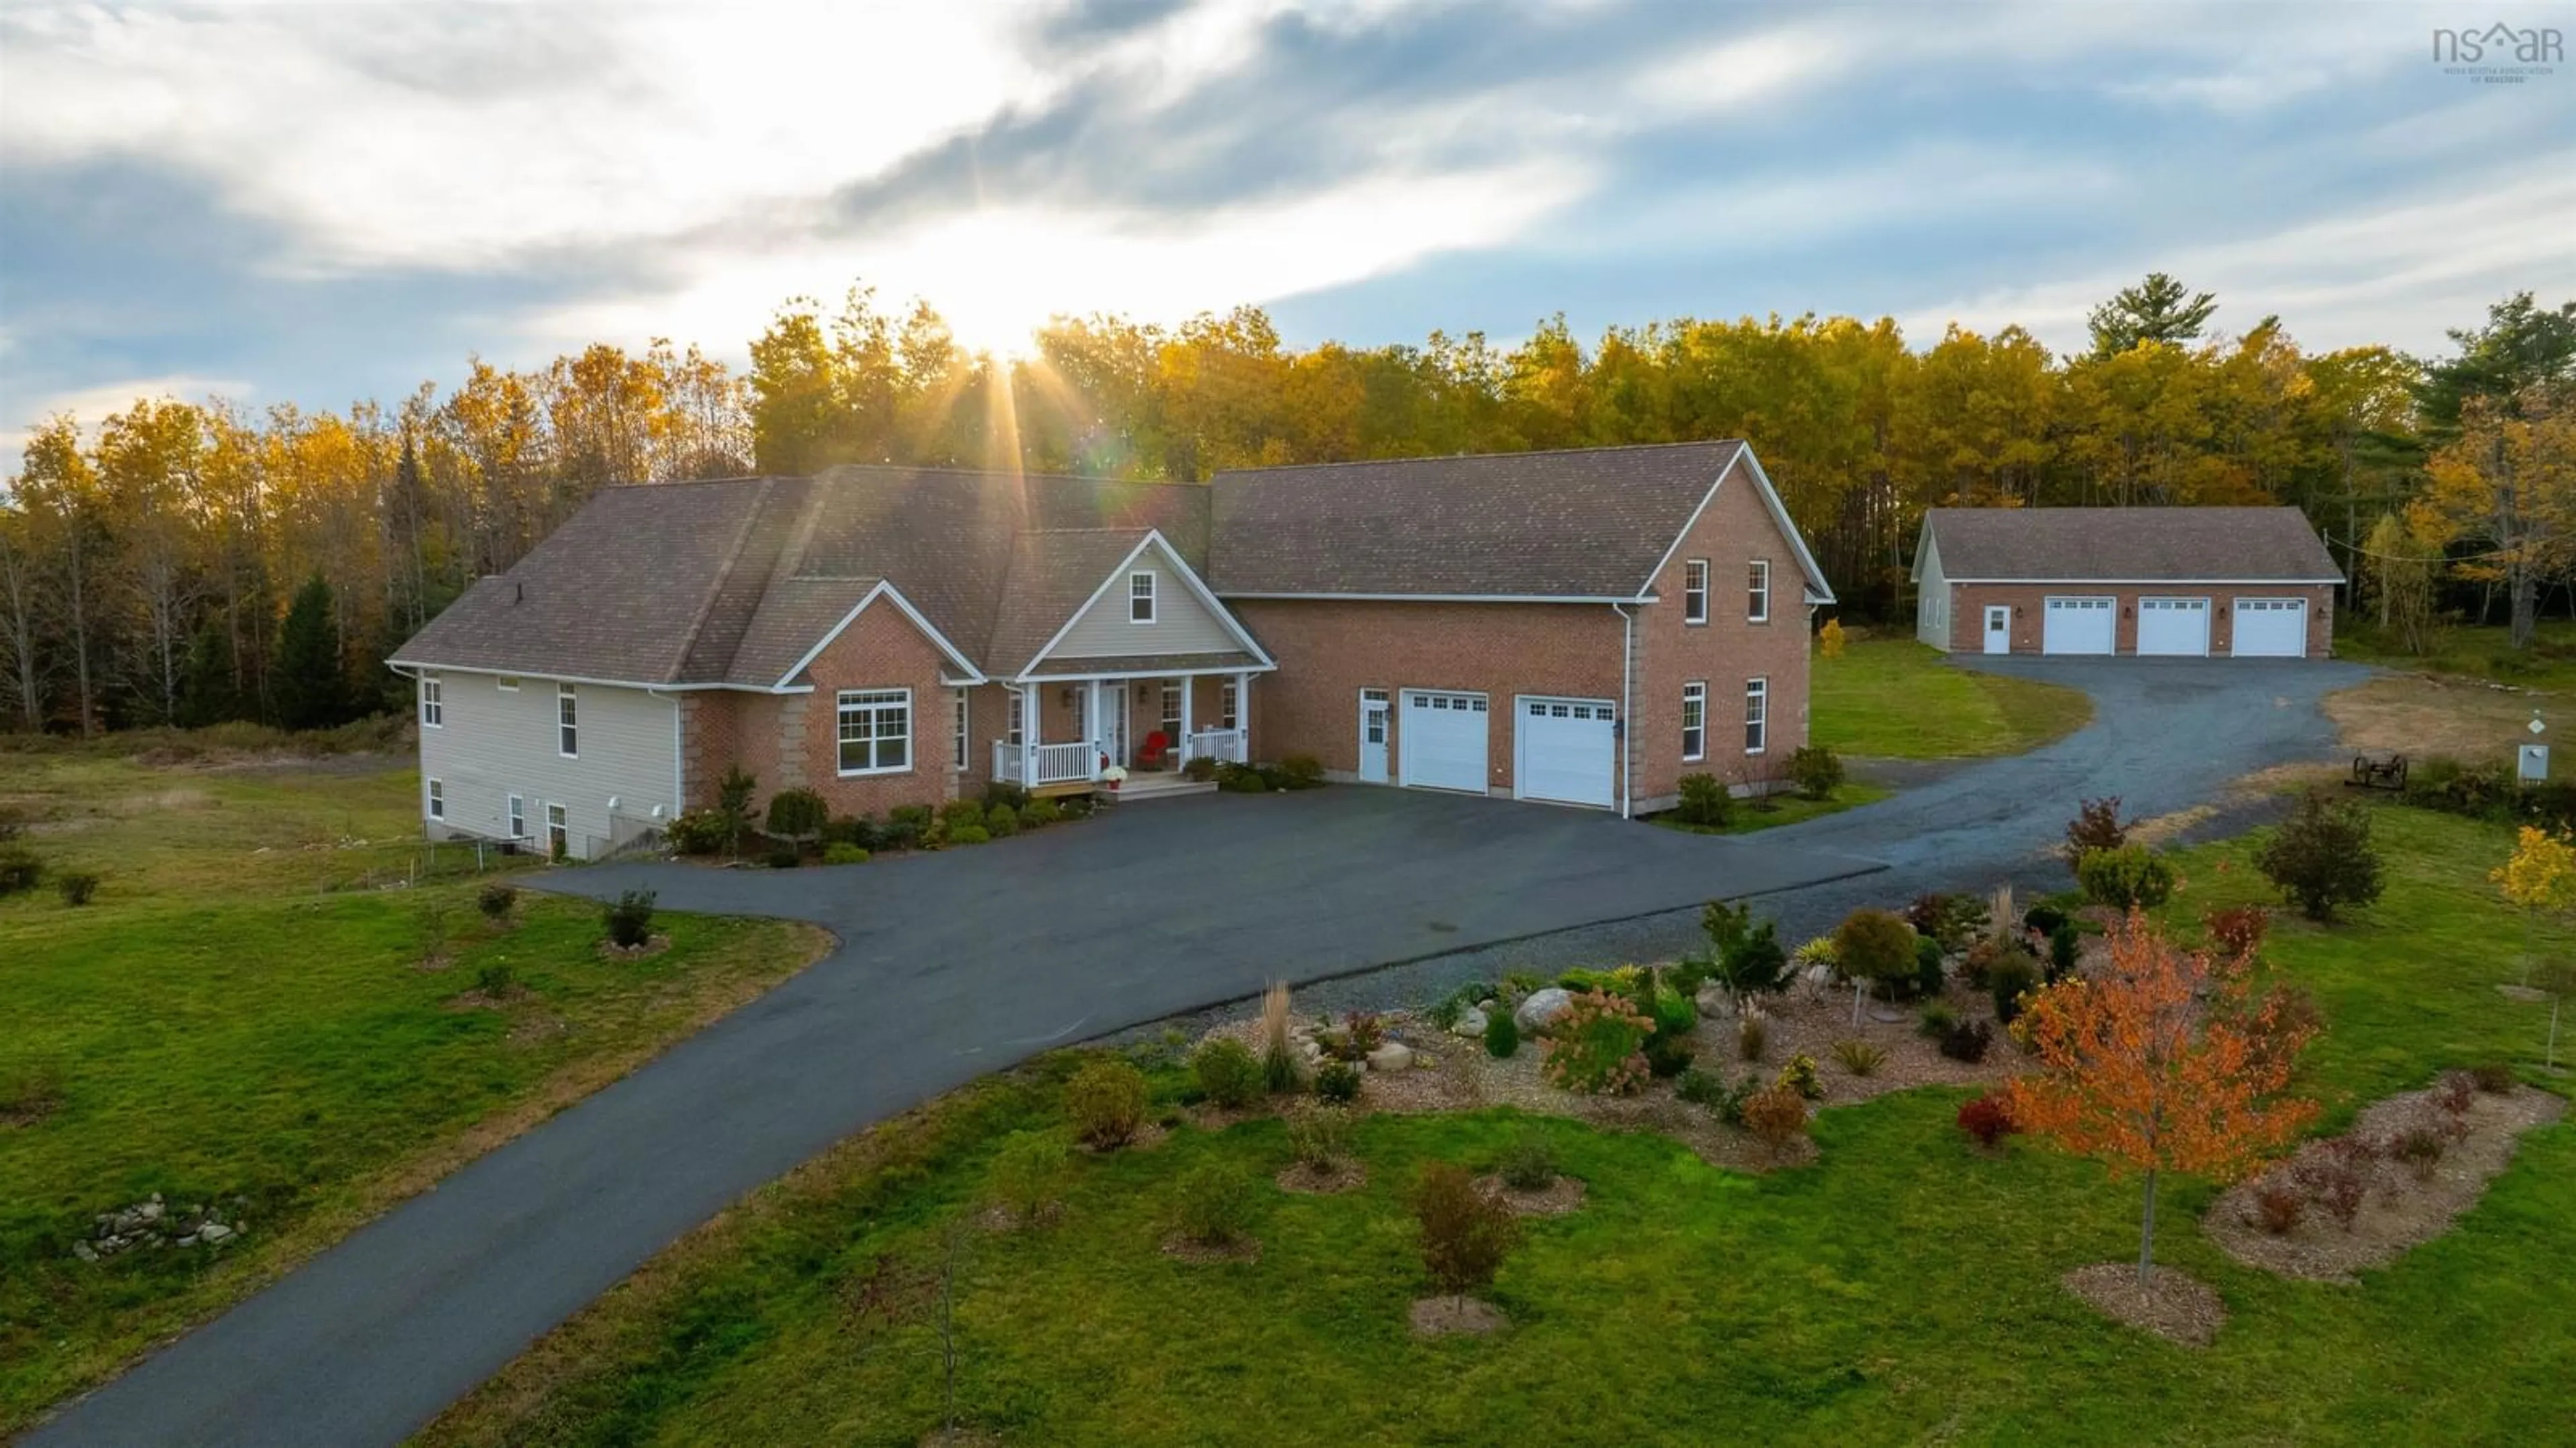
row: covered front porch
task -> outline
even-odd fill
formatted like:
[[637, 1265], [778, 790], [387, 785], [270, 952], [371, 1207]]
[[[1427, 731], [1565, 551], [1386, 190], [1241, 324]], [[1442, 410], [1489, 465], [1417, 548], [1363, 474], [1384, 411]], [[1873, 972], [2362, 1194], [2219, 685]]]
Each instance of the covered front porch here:
[[1116, 780], [1121, 794], [1139, 796], [1179, 791], [1185, 765], [1196, 758], [1228, 763], [1249, 763], [1249, 702], [1255, 668], [1139, 668], [1110, 672], [1025, 678], [1003, 685], [1009, 693], [1009, 731], [992, 743], [991, 778], [1045, 795], [1093, 791]]

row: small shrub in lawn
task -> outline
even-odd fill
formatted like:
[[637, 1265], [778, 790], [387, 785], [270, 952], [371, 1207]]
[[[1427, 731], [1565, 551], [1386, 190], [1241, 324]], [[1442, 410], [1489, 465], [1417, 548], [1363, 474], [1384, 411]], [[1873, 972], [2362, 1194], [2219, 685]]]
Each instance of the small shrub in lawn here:
[[2500, 1062], [2489, 1062], [2473, 1067], [2471, 1074], [2479, 1090], [2486, 1093], [2500, 1095], [2513, 1093], [2518, 1084], [2518, 1078], [2510, 1066]]
[[1317, 757], [1309, 754], [1290, 754], [1280, 760], [1276, 771], [1280, 787], [1289, 790], [1301, 790], [1321, 787], [1326, 783], [1323, 763]]
[[835, 866], [865, 864], [872, 858], [870, 850], [857, 845], [837, 842], [824, 846], [822, 857], [823, 864]]
[[765, 862], [769, 868], [780, 870], [792, 870], [801, 867], [803, 857], [793, 844], [780, 844], [774, 846], [766, 853]]
[[1689, 1068], [1696, 1057], [1696, 1043], [1688, 1036], [1656, 1036], [1649, 1040], [1643, 1050], [1650, 1075], [1657, 1079], [1674, 1078]]
[[2008, 1024], [2019, 1016], [2027, 993], [2040, 985], [2040, 971], [2028, 953], [2017, 948], [1998, 959], [1988, 972], [1988, 988], [1998, 1020]]
[[2417, 1127], [2401, 1133], [2390, 1143], [2387, 1155], [2406, 1166], [2419, 1181], [2430, 1181], [2446, 1149], [2441, 1133], [2429, 1128]]
[[2332, 1217], [2345, 1232], [2352, 1231], [2367, 1194], [2377, 1153], [2365, 1144], [2350, 1138], [2337, 1138], [2326, 1143], [2320, 1150], [2303, 1155], [2291, 1169], [2291, 1182], [2306, 1198]]
[[2119, 820], [2120, 796], [2081, 799], [2076, 818], [2066, 825], [2064, 857], [2071, 871], [2081, 878], [2081, 867], [2084, 856], [2098, 850], [2118, 850], [2126, 846], [2128, 825]]
[[96, 872], [81, 870], [64, 871], [56, 878], [57, 889], [65, 905], [74, 908], [82, 907], [89, 903], [101, 883], [101, 876]]
[[1782, 1069], [1777, 1082], [1795, 1090], [1803, 1100], [1820, 1100], [1824, 1094], [1817, 1062], [1813, 1056], [1803, 1051], [1794, 1054]]
[[1206, 1041], [1191, 1055], [1190, 1066], [1198, 1089], [1212, 1105], [1235, 1110], [1248, 1105], [1263, 1092], [1262, 1070], [1259, 1061], [1245, 1044], [1225, 1036]]
[[1808, 1134], [1809, 1128], [1806, 1099], [1793, 1087], [1784, 1081], [1755, 1092], [1744, 1102], [1741, 1113], [1744, 1126], [1769, 1147], [1775, 1159]]
[[1681, 823], [1703, 827], [1723, 827], [1732, 820], [1735, 802], [1727, 786], [1711, 774], [1693, 773], [1681, 776], [1678, 786], [1678, 800], [1672, 815]]
[[1132, 1063], [1112, 1058], [1103, 1058], [1084, 1065], [1067, 1082], [1064, 1093], [1065, 1109], [1079, 1139], [1097, 1149], [1114, 1149], [1131, 1141], [1143, 1123], [1148, 1099], [1147, 1079]]
[[1737, 1038], [1740, 1059], [1749, 1062], [1760, 1062], [1765, 1058], [1768, 1042], [1768, 1028], [1763, 1017], [1748, 1014], [1739, 1019]]
[[1970, 1064], [1982, 1063], [1991, 1049], [1994, 1029], [1986, 1023], [1961, 1020], [1953, 1023], [1937, 1043], [1942, 1056]]
[[2259, 904], [2212, 909], [2204, 917], [2204, 925], [2211, 947], [2222, 960], [2250, 960], [2257, 954], [2268, 931], [2270, 912]]
[[2270, 1235], [2283, 1236], [2295, 1230], [2304, 1218], [2306, 1201], [2298, 1192], [2282, 1185], [2266, 1185], [2255, 1190], [2252, 1200], [2254, 1223]]
[[2010, 1110], [2008, 1098], [2002, 1092], [1990, 1092], [1963, 1103], [1956, 1116], [1956, 1126], [1984, 1147], [1992, 1148], [2005, 1136], [2018, 1130]]
[[1545, 1044], [1544, 1075], [1556, 1086], [1579, 1093], [1621, 1095], [1635, 1091], [1651, 1074], [1642, 1051], [1653, 1024], [1625, 997], [1597, 990], [1575, 996]]
[[2155, 910], [2169, 900], [2175, 883], [2171, 865], [2144, 846], [2131, 844], [2114, 849], [2089, 850], [2077, 863], [2077, 876], [2087, 898], [2092, 902], [2124, 910], [2135, 907]]
[[477, 893], [477, 906], [485, 917], [497, 922], [507, 920], [515, 908], [518, 897], [518, 890], [507, 882], [487, 882]]
[[2469, 1110], [2479, 1089], [2477, 1078], [2468, 1071], [2450, 1070], [2438, 1077], [2432, 1089], [2432, 1101], [2442, 1112], [2457, 1117]]
[[946, 839], [951, 846], [968, 846], [979, 845], [989, 842], [993, 837], [989, 830], [979, 824], [949, 828]]
[[2052, 984], [2073, 974], [2079, 964], [2081, 948], [2081, 932], [2075, 923], [2068, 921], [2060, 924], [2049, 934], [2049, 959], [2046, 979]]
[[495, 961], [478, 966], [476, 977], [476, 990], [488, 997], [495, 999], [504, 998], [516, 988], [517, 980], [514, 969], [508, 963]]
[[1540, 1191], [1551, 1185], [1559, 1174], [1558, 1161], [1553, 1147], [1546, 1136], [1534, 1130], [1524, 1130], [1505, 1148], [1498, 1163], [1498, 1174], [1506, 1187], [1521, 1191]]
[[1028, 802], [1021, 810], [1021, 823], [1028, 828], [1041, 828], [1062, 822], [1064, 815], [1061, 807], [1053, 797], [1042, 797]]
[[1324, 1101], [1346, 1105], [1358, 1098], [1362, 1083], [1362, 1073], [1358, 1067], [1348, 1062], [1328, 1060], [1317, 1069], [1314, 1083], [1316, 1095]]
[[1210, 1246], [1225, 1246], [1247, 1238], [1256, 1202], [1255, 1187], [1248, 1175], [1226, 1162], [1207, 1161], [1185, 1170], [1176, 1181], [1171, 1220], [1176, 1232], [1190, 1242]]
[[1326, 1170], [1350, 1155], [1351, 1115], [1347, 1107], [1323, 1101], [1301, 1100], [1290, 1103], [1285, 1113], [1285, 1123], [1291, 1149], [1298, 1163], [1314, 1170]]
[[791, 788], [777, 791], [768, 802], [765, 821], [766, 833], [776, 837], [798, 840], [819, 836], [829, 821], [829, 808], [819, 795], [809, 789]]
[[1507, 1255], [1521, 1240], [1519, 1220], [1509, 1205], [1477, 1188], [1466, 1171], [1453, 1163], [1433, 1162], [1425, 1166], [1411, 1194], [1425, 1268], [1438, 1292], [1449, 1295], [1466, 1294], [1489, 1286]]
[[44, 868], [42, 860], [32, 851], [20, 845], [0, 845], [0, 897], [33, 890], [42, 878]]
[[1854, 1039], [1836, 1041], [1832, 1049], [1837, 1060], [1851, 1074], [1858, 1077], [1872, 1077], [1885, 1064], [1886, 1052], [1870, 1042]]
[[1938, 1040], [1957, 1023], [1958, 1017], [1954, 1009], [1944, 1001], [1934, 1001], [1925, 1007], [1918, 1021], [1918, 1033], [1928, 1039]]
[[649, 942], [655, 911], [656, 893], [649, 890], [630, 890], [623, 893], [604, 910], [604, 922], [611, 942], [621, 948], [634, 950]]
[[1496, 1059], [1508, 1059], [1517, 1053], [1520, 1042], [1520, 1034], [1512, 1010], [1498, 1001], [1496, 1009], [1489, 1013], [1483, 1039], [1484, 1046], [1490, 1056]]
[[1787, 762], [1788, 775], [1802, 796], [1811, 800], [1825, 800], [1844, 783], [1846, 774], [1843, 761], [1828, 746], [1808, 745], [1793, 751]]
[[1022, 1223], [1033, 1223], [1051, 1216], [1059, 1206], [1069, 1178], [1071, 1156], [1066, 1142], [1054, 1132], [1024, 1131], [1012, 1133], [997, 1150], [988, 1173], [992, 1197]]
[[2320, 790], [2305, 793], [2291, 815], [2255, 851], [2254, 864], [2308, 919], [2330, 923], [2338, 906], [2375, 902], [2385, 883], [2380, 858], [2372, 842], [2368, 810], [2357, 802], [2332, 800]]

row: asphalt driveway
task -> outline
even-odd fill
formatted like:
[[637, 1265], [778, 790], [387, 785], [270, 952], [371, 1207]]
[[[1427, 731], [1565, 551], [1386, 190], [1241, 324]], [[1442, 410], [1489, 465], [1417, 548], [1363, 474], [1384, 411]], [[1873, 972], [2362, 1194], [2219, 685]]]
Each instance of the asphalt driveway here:
[[2081, 794], [2121, 793], [2144, 814], [2184, 808], [2253, 768], [2333, 753], [2316, 698], [2362, 676], [2337, 665], [2007, 660], [2095, 692], [2096, 724], [2033, 755], [1969, 766], [1877, 806], [1750, 838], [1699, 838], [1584, 812], [1391, 790], [1343, 788], [1290, 796], [1210, 796], [1132, 805], [1102, 820], [979, 849], [841, 868], [769, 873], [637, 864], [568, 872], [557, 883], [592, 897], [652, 887], [668, 909], [791, 916], [827, 925], [842, 942], [831, 956], [626, 1078], [458, 1173], [77, 1405], [29, 1440], [40, 1444], [359, 1445], [396, 1442], [681, 1233], [855, 1129], [1034, 1052], [1254, 992], [1275, 977], [1305, 982], [1432, 956], [1420, 970], [1452, 969], [1502, 950], [1549, 956], [1674, 933], [1703, 899], [1757, 894], [1790, 918], [1856, 899], [2031, 870]]

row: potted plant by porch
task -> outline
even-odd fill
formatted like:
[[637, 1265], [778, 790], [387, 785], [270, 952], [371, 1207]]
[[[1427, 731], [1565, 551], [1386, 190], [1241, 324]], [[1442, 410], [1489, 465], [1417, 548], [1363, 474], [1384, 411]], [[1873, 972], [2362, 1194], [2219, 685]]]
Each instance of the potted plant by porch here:
[[1124, 767], [1110, 763], [1101, 770], [1101, 779], [1107, 788], [1114, 792], [1118, 790], [1127, 776], [1127, 771]]

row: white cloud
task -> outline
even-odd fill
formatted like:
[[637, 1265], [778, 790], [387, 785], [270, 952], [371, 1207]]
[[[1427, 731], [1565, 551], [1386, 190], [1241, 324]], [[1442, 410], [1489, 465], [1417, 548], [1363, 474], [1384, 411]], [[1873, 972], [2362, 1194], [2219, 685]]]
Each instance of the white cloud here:
[[86, 434], [111, 415], [125, 410], [140, 400], [171, 398], [193, 401], [215, 396], [239, 401], [257, 390], [247, 381], [175, 372], [158, 376], [137, 377], [53, 393], [33, 400], [24, 425], [0, 433], [0, 457], [12, 471], [35, 424], [69, 413]]

